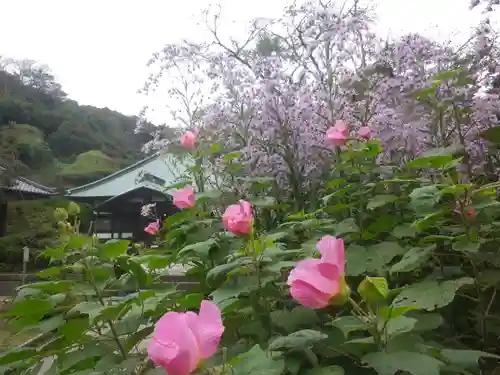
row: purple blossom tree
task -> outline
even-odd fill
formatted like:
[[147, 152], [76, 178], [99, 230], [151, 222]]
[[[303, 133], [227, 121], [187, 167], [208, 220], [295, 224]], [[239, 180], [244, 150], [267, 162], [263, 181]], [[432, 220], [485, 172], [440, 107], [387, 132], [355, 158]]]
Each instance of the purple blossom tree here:
[[[219, 13], [204, 12], [207, 28], [213, 38], [213, 43], [196, 44], [185, 41], [179, 44], [168, 45], [150, 61], [150, 65], [154, 71], [144, 89], [148, 93], [162, 86], [162, 79], [167, 78], [169, 97], [181, 103], [172, 113], [173, 120], [184, 127], [201, 129], [200, 135], [206, 144], [219, 144], [224, 152], [238, 151], [238, 162], [245, 164], [245, 175], [274, 177], [284, 193], [298, 199], [306, 192], [314, 192], [335, 155], [334, 150], [325, 143], [325, 133], [335, 120], [343, 119], [353, 132], [366, 125], [384, 142], [385, 157], [390, 163], [411, 159], [431, 148], [459, 145], [464, 151], [464, 166], [469, 175], [484, 170], [493, 154], [479, 134], [496, 123], [500, 104], [497, 90], [498, 52], [496, 36], [485, 21], [466, 44], [457, 48], [447, 43], [439, 43], [417, 35], [408, 35], [393, 41], [381, 41], [372, 31], [373, 13], [355, 0], [338, 8], [331, 2], [310, 1], [285, 8], [283, 18], [270, 20], [254, 20], [247, 40], [223, 42], [218, 30]], [[211, 167], [222, 174], [228, 163], [222, 159], [211, 159]], [[157, 136], [155, 146], [165, 147], [165, 143]], [[174, 85], [172, 75], [179, 81]]]

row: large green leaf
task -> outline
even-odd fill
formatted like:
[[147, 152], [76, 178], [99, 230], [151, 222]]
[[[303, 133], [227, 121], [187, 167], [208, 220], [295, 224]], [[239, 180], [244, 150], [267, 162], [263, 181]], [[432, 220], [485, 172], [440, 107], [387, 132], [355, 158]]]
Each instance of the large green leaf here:
[[193, 244], [190, 244], [181, 249], [181, 250], [178, 255], [181, 256], [186, 254], [190, 252], [193, 252], [203, 257], [208, 257], [210, 251], [213, 247], [217, 245], [217, 241], [214, 239], [209, 239], [205, 241], [201, 241]]
[[362, 361], [366, 363], [371, 367], [374, 368], [379, 375], [394, 375], [401, 371], [407, 372], [413, 375], [440, 375], [440, 370], [444, 363], [434, 358], [424, 354], [404, 351], [400, 351], [391, 353], [381, 352], [376, 352], [370, 353], [363, 357]]
[[77, 318], [69, 320], [61, 327], [59, 328], [59, 332], [69, 341], [73, 341], [78, 339], [89, 327], [89, 319], [86, 317], [82, 318]]
[[436, 246], [434, 245], [424, 247], [416, 247], [411, 249], [406, 253], [404, 255], [402, 259], [391, 267], [390, 272], [393, 273], [411, 272], [426, 262], [427, 262]]
[[208, 281], [212, 281], [219, 278], [224, 277], [229, 273], [243, 266], [248, 265], [252, 263], [252, 259], [249, 257], [243, 257], [245, 258], [240, 258], [232, 262], [224, 264], [219, 265], [213, 268], [208, 272], [206, 277]]
[[287, 336], [279, 337], [277, 338], [269, 345], [268, 350], [273, 351], [287, 350], [291, 350], [301, 348], [305, 348], [311, 346], [316, 343], [327, 338], [328, 336], [321, 332], [313, 330], [307, 329], [292, 333]]
[[350, 233], [358, 233], [360, 229], [359, 228], [355, 222], [356, 221], [352, 218], [348, 218], [339, 223], [335, 225], [335, 232], [336, 236], [341, 236]]
[[399, 199], [397, 196], [393, 195], [376, 195], [368, 201], [367, 208], [369, 210], [373, 210], [377, 208], [381, 207], [387, 204], [392, 203]]
[[51, 300], [47, 299], [35, 298], [30, 299], [25, 299], [15, 303], [5, 315], [9, 317], [18, 317], [31, 316], [35, 315], [38, 316], [42, 316], [46, 313], [52, 310], [53, 304]]
[[416, 188], [411, 192], [409, 196], [411, 199], [410, 206], [418, 213], [428, 213], [438, 202], [441, 196], [440, 193], [440, 189], [435, 185], [430, 185]]
[[10, 351], [5, 352], [0, 354], [0, 366], [1, 366], [21, 361], [24, 361], [36, 355], [36, 351], [33, 349], [24, 349], [20, 348], [22, 349], [17, 349]]
[[126, 254], [130, 241], [124, 240], [118, 240], [109, 240], [99, 248], [99, 253], [102, 258], [107, 260], [116, 258], [122, 255]]
[[79, 312], [79, 313], [88, 315], [90, 323], [93, 323], [96, 318], [100, 316], [104, 308], [102, 305], [97, 302], [90, 301], [88, 302], [81, 302], [74, 306], [69, 312]]
[[276, 310], [271, 312], [271, 318], [273, 323], [279, 327], [284, 328], [288, 332], [292, 332], [296, 330], [301, 327], [310, 326], [315, 324], [319, 321], [319, 317], [314, 310], [300, 306], [298, 306], [291, 310]]
[[363, 331], [367, 331], [369, 328], [369, 326], [358, 318], [354, 316], [343, 316], [335, 319], [332, 323], [332, 325], [340, 329], [344, 335], [346, 340], [351, 332]]
[[396, 298], [393, 303], [395, 307], [406, 306], [417, 306], [425, 310], [432, 311], [447, 305], [452, 302], [458, 289], [463, 286], [474, 284], [474, 279], [468, 277], [464, 277], [456, 280], [449, 280], [442, 282], [432, 280], [428, 280], [418, 283], [413, 284], [404, 289]]
[[491, 358], [500, 359], [500, 356], [493, 354], [475, 350], [446, 349], [441, 349], [440, 354], [446, 361], [454, 365], [459, 366], [465, 369], [474, 370], [478, 369], [478, 362], [480, 358]]
[[347, 266], [347, 274], [351, 276], [357, 276], [366, 273], [377, 273], [384, 270], [385, 266], [391, 262], [395, 257], [404, 254], [404, 249], [396, 242], [387, 241], [371, 246], [362, 247], [357, 245], [352, 245], [346, 250]]
[[284, 359], [273, 359], [257, 345], [256, 345], [247, 352], [240, 355], [236, 359], [236, 363], [231, 372], [235, 375], [280, 375], [284, 368]]

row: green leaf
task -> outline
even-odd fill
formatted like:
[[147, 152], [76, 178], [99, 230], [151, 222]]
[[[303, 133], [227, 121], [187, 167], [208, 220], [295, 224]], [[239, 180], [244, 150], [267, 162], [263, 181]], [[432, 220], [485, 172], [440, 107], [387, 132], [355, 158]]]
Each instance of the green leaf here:
[[36, 350], [32, 349], [14, 349], [16, 350], [9, 351], [5, 353], [0, 354], [0, 366], [1, 366], [21, 361], [25, 361], [34, 356], [37, 354]]
[[341, 236], [350, 233], [358, 233], [360, 230], [355, 221], [353, 218], [348, 218], [339, 223], [335, 225], [335, 232], [336, 236]]
[[326, 367], [318, 368], [307, 369], [305, 372], [301, 372], [300, 374], [309, 375], [344, 375], [345, 373], [344, 369], [342, 367], [333, 365], [335, 366], [330, 366]]
[[392, 338], [398, 335], [412, 331], [418, 322], [417, 319], [412, 318], [404, 316], [398, 316], [400, 317], [393, 318], [388, 321], [382, 323], [385, 327], [388, 338]]
[[74, 284], [74, 282], [69, 280], [61, 280], [59, 281], [45, 281], [41, 282], [31, 283], [26, 286], [32, 289], [37, 289], [49, 293], [59, 293], [68, 291]]
[[48, 299], [42, 299], [34, 298], [32, 299], [25, 299], [15, 303], [10, 309], [4, 316], [11, 317], [22, 317], [36, 315], [41, 317], [46, 313], [52, 310], [53, 306], [51, 301]]
[[212, 248], [218, 244], [216, 240], [214, 239], [208, 239], [208, 240], [188, 245], [181, 249], [178, 255], [181, 256], [185, 254], [190, 252], [194, 252], [199, 255], [204, 257], [208, 257], [209, 253]]
[[381, 318], [386, 321], [391, 319], [396, 318], [405, 314], [408, 312], [413, 311], [419, 310], [421, 309], [417, 306], [405, 306], [401, 307], [389, 306], [383, 306], [379, 307], [378, 313]]
[[110, 240], [106, 242], [106, 243], [99, 247], [99, 254], [102, 258], [107, 260], [116, 258], [125, 254], [126, 254], [130, 241], [124, 240], [118, 240]]
[[435, 185], [430, 185], [417, 188], [412, 191], [409, 196], [411, 198], [410, 207], [418, 213], [424, 212], [426, 213], [435, 206], [438, 202], [440, 198], [440, 189]]
[[342, 331], [344, 336], [346, 340], [351, 332], [363, 331], [367, 331], [369, 328], [366, 323], [363, 322], [358, 318], [354, 316], [343, 316], [335, 319], [331, 324], [336, 327]]
[[271, 318], [273, 323], [277, 326], [283, 328], [288, 332], [293, 332], [302, 327], [306, 326], [310, 326], [318, 322], [319, 318], [314, 310], [300, 306], [298, 306], [290, 310], [276, 310], [271, 312]]
[[247, 286], [240, 282], [236, 283], [231, 280], [226, 282], [220, 287], [211, 293], [212, 301], [217, 304], [219, 308], [223, 310], [238, 300], [238, 296], [242, 293], [247, 292], [251, 289]]
[[44, 333], [50, 332], [58, 328], [64, 324], [65, 322], [62, 316], [58, 315], [42, 320], [36, 327], [38, 330]]
[[426, 156], [415, 159], [407, 163], [406, 166], [412, 168], [442, 168], [448, 164], [453, 161], [453, 156], [449, 155], [437, 155], [435, 156]]
[[275, 360], [271, 358], [256, 344], [251, 350], [236, 357], [236, 363], [233, 368], [232, 375], [279, 375], [283, 372], [285, 363], [283, 359], [277, 359]]
[[327, 338], [328, 336], [321, 332], [313, 330], [307, 329], [292, 333], [287, 336], [279, 337], [276, 339], [269, 345], [268, 350], [273, 351], [291, 350], [301, 348], [305, 348], [309, 347], [318, 342]]
[[392, 266], [390, 270], [391, 273], [397, 273], [410, 272], [416, 269], [428, 261], [432, 253], [436, 247], [435, 245], [424, 247], [418, 247], [410, 249], [403, 257], [400, 261]]
[[372, 367], [380, 375], [395, 375], [400, 371], [407, 372], [413, 375], [440, 375], [440, 371], [444, 363], [432, 357], [419, 353], [402, 351], [392, 352], [393, 353], [377, 352], [370, 353], [363, 357], [362, 361]]
[[500, 359], [500, 356], [493, 354], [475, 350], [446, 349], [441, 349], [440, 354], [446, 362], [448, 362], [454, 365], [459, 366], [465, 369], [474, 370], [478, 369], [478, 362], [480, 358], [491, 358]]
[[80, 302], [72, 308], [69, 312], [79, 312], [79, 313], [88, 315], [90, 323], [91, 324], [93, 323], [95, 319], [99, 316], [104, 308], [102, 305], [96, 302]]
[[500, 144], [500, 127], [496, 126], [498, 127], [492, 127], [481, 133], [480, 136], [484, 139], [492, 143], [496, 144]]
[[356, 245], [350, 245], [346, 251], [347, 265], [347, 275], [354, 276], [362, 275], [367, 272], [379, 272], [385, 269], [385, 266], [391, 262], [395, 257], [404, 253], [404, 249], [396, 242], [391, 242], [387, 241], [371, 246], [364, 247]]
[[51, 267], [36, 273], [36, 276], [40, 278], [51, 278], [60, 275], [62, 268], [60, 267]]
[[395, 237], [399, 239], [406, 238], [412, 238], [416, 236], [417, 232], [413, 227], [406, 225], [398, 225], [393, 229], [392, 234]]
[[413, 284], [404, 289], [396, 298], [393, 303], [393, 305], [398, 307], [405, 306], [417, 306], [425, 310], [431, 311], [445, 306], [452, 302], [458, 289], [463, 286], [474, 284], [474, 279], [468, 277], [464, 277], [456, 280], [449, 280], [442, 282], [431, 280], [426, 280], [422, 282]]
[[127, 339], [125, 344], [125, 348], [126, 352], [128, 352], [134, 348], [137, 344], [143, 340], [144, 340], [153, 332], [154, 328], [154, 326], [148, 326], [146, 327], [141, 329], [131, 334]]
[[387, 204], [392, 203], [400, 199], [396, 196], [392, 195], [376, 195], [368, 201], [367, 208], [369, 210], [373, 210], [377, 208], [381, 207]]
[[375, 304], [382, 301], [386, 300], [389, 294], [389, 287], [386, 279], [382, 277], [367, 277], [358, 285], [358, 292], [365, 302], [371, 304]]
[[69, 341], [75, 341], [84, 334], [89, 327], [89, 319], [85, 317], [86, 318], [77, 318], [69, 320], [61, 327], [59, 328], [59, 332]]
[[213, 268], [208, 272], [206, 277], [207, 281], [212, 281], [218, 279], [222, 277], [226, 277], [228, 273], [241, 267], [247, 265], [252, 264], [252, 259], [248, 257], [243, 257], [245, 258], [240, 258], [232, 262], [224, 264], [219, 265]]

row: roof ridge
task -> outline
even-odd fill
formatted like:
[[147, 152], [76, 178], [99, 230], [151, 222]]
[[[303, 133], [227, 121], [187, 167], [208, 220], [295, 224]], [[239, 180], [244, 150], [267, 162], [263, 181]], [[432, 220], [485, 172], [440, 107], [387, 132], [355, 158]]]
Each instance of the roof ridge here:
[[136, 169], [153, 159], [159, 157], [161, 152], [157, 152], [137, 162], [118, 171], [106, 176], [102, 178], [80, 186], [67, 190], [67, 193], [70, 197], [72, 193], [97, 185], [121, 175], [126, 172]]

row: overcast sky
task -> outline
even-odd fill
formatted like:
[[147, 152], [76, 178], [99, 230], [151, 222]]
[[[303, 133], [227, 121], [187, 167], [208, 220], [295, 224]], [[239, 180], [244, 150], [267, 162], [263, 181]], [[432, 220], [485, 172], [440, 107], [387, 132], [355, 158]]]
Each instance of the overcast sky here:
[[[148, 72], [145, 65], [152, 53], [160, 49], [166, 43], [186, 38], [200, 39], [205, 35], [197, 24], [200, 11], [210, 4], [219, 3], [223, 8], [223, 17], [227, 24], [223, 32], [240, 35], [248, 21], [256, 17], [268, 17], [279, 16], [283, 7], [290, 0], [79, 0], [0, 0], [2, 34], [0, 38], [0, 55], [17, 58], [29, 58], [43, 62], [49, 65], [71, 98], [80, 103], [111, 108], [127, 114], [137, 114], [147, 99], [135, 93], [144, 82]], [[377, 30], [383, 36], [388, 34], [397, 35], [408, 32], [421, 32], [435, 38], [453, 38], [458, 41], [463, 40], [469, 35], [469, 30], [480, 21], [481, 15], [468, 10], [469, 0], [366, 0], [377, 5], [378, 21]], [[161, 123], [161, 118], [152, 119]]]

